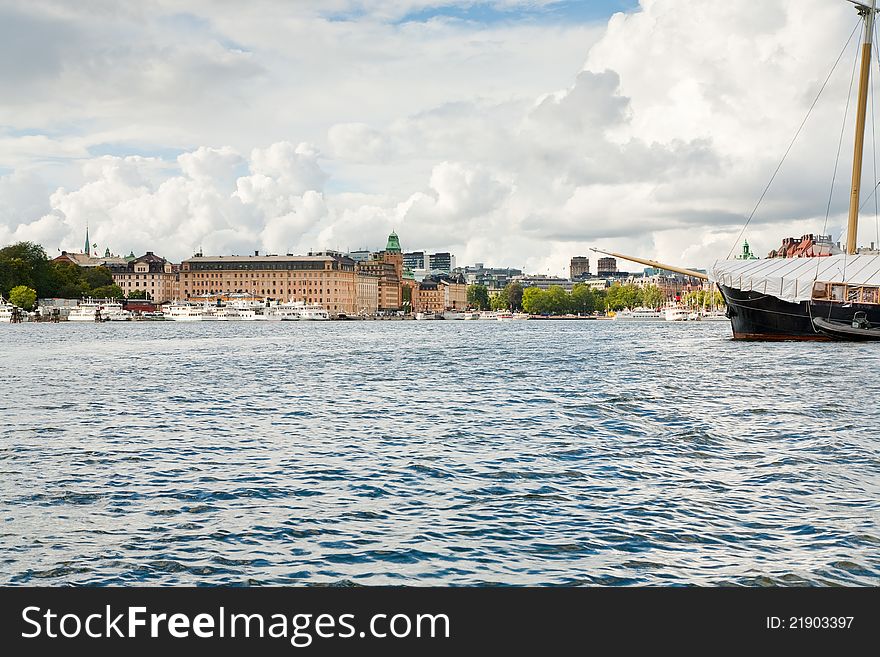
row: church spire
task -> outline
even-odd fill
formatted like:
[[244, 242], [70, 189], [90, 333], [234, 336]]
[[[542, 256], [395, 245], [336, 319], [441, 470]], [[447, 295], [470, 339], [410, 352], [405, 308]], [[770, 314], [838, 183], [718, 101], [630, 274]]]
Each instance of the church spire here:
[[90, 245], [88, 227], [88, 223], [86, 226], [85, 240], [84, 247], [84, 251], [83, 251], [86, 255], [90, 255]]

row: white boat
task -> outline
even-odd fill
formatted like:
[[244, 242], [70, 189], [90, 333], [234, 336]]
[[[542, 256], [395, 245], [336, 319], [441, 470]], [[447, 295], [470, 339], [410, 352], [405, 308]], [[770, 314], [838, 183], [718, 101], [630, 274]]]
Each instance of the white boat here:
[[466, 313], [462, 311], [451, 310], [447, 310], [442, 313], [443, 319], [448, 320], [464, 320], [466, 317]]
[[497, 320], [506, 322], [511, 321], [515, 321], [526, 320], [530, 317], [527, 313], [502, 313], [497, 316]]
[[10, 303], [4, 300], [2, 296], [0, 296], [0, 323], [8, 323], [12, 321], [14, 306]]
[[325, 308], [317, 303], [307, 303], [300, 301], [294, 301], [282, 306], [280, 319], [283, 321], [322, 321], [329, 320], [329, 314]]
[[100, 304], [90, 299], [82, 301], [78, 306], [71, 309], [68, 317], [68, 321], [77, 322], [95, 322], [97, 314], [100, 310]]
[[203, 321], [205, 318], [205, 311], [203, 306], [176, 301], [163, 306], [163, 314], [165, 318], [174, 321]]
[[416, 312], [415, 319], [420, 321], [429, 320], [434, 320], [438, 319], [438, 314], [434, 313]]
[[100, 310], [102, 321], [130, 321], [132, 317], [132, 312], [123, 309], [122, 304], [118, 302], [108, 302], [100, 305]]
[[160, 321], [166, 319], [164, 313], [161, 311], [148, 311], [141, 314], [141, 318], [145, 320]]
[[463, 319], [466, 320], [477, 320], [481, 319], [481, 313], [479, 312], [473, 311], [475, 312], [466, 312]]
[[668, 307], [664, 309], [664, 317], [665, 321], [674, 322], [688, 321], [690, 318], [690, 313], [685, 307]]
[[249, 299], [237, 299], [228, 304], [227, 307], [231, 306], [234, 310], [236, 314], [235, 319], [245, 321], [265, 321], [270, 318], [264, 313], [265, 307], [262, 301], [251, 298]]
[[729, 321], [729, 318], [727, 316], [726, 311], [722, 310], [710, 310], [699, 313], [700, 321]]
[[635, 308], [622, 310], [616, 313], [613, 319], [617, 321], [665, 321], [665, 314], [655, 309], [643, 308]]

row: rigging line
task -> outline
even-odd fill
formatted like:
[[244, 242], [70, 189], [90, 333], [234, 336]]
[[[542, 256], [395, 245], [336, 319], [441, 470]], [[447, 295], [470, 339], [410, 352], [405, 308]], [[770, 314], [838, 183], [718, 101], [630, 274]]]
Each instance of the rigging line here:
[[[847, 94], [844, 114], [840, 132], [835, 163], [833, 171], [831, 185], [822, 232], [821, 235], [825, 234], [827, 227], [837, 174], [848, 113], [851, 102], [854, 79], [859, 59], [858, 57], [854, 57], [853, 66], [849, 88]], [[818, 279], [820, 263], [817, 261], [817, 268], [814, 280]], [[876, 157], [875, 159], [875, 168], [876, 166]]]
[[743, 235], [782, 166], [818, 101], [827, 84], [844, 54], [849, 44], [862, 22], [860, 17], [843, 48], [834, 63], [828, 75], [825, 79], [799, 127], [780, 161], [743, 227], [727, 255], [727, 259], [729, 259]]

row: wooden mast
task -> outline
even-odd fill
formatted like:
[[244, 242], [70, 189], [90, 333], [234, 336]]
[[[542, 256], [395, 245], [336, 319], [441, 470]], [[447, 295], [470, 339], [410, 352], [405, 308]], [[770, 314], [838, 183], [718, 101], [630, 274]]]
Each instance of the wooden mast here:
[[651, 267], [670, 271], [687, 276], [704, 280], [708, 280], [707, 274], [680, 267], [664, 264], [653, 260], [631, 256], [606, 251], [595, 248], [591, 248], [592, 251], [641, 264]]
[[857, 237], [864, 140], [868, 87], [871, 65], [872, 46], [875, 14], [876, 10], [876, 0], [871, 0], [870, 6], [857, 2], [853, 3], [857, 5], [859, 14], [864, 18], [865, 28], [861, 57], [861, 64], [853, 163], [852, 186], [848, 220], [846, 253], [855, 254], [857, 247]]

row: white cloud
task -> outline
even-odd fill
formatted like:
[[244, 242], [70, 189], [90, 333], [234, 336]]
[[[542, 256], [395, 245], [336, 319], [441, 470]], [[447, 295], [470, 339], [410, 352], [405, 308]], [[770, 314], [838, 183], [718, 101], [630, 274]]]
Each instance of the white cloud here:
[[[453, 18], [395, 22], [439, 3], [419, 1], [219, 4], [190, 0], [184, 3], [150, 2], [103, 12], [64, 3], [13, 4], [3, 12], [11, 45], [24, 42], [10, 31], [52, 37], [52, 44], [29, 60], [27, 77], [0, 65], [0, 81], [19, 90], [0, 110], [0, 167], [0, 239], [39, 238], [49, 247], [79, 248], [86, 221], [95, 240], [117, 252], [149, 249], [177, 259], [194, 252], [303, 251], [313, 248], [379, 247], [394, 228], [405, 248], [453, 249], [462, 263], [475, 261], [565, 272], [569, 256], [583, 254], [590, 244], [703, 267], [728, 250], [857, 19], [849, 8], [820, 0], [768, 0], [759, 7], [727, 0], [642, 0], [640, 12], [615, 15], [607, 25], [570, 25], [517, 18], [516, 9], [541, 3], [502, 0], [493, 5], [511, 18], [488, 24]], [[747, 234], [758, 251], [766, 252], [788, 233], [821, 230], [855, 45], [854, 41]], [[848, 133], [828, 230], [838, 233], [847, 198]], [[124, 153], [92, 158], [91, 151]]]

